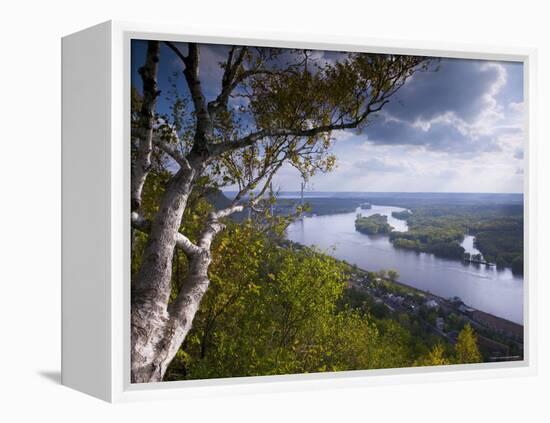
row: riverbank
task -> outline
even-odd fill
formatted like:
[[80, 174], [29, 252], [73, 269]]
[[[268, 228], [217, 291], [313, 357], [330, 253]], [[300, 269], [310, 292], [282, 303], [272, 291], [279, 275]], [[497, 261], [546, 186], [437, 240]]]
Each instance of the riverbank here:
[[[485, 322], [486, 325], [500, 332], [508, 334], [512, 338], [519, 340], [523, 340], [523, 326], [514, 322], [474, 308], [466, 304], [458, 297], [444, 298], [428, 291], [423, 291], [401, 282], [393, 280], [386, 279], [386, 282], [425, 296], [428, 300], [432, 299], [456, 312], [473, 319], [480, 323]], [[365, 280], [369, 272], [366, 270], [357, 268], [359, 272], [362, 272], [362, 279]]]
[[462, 260], [465, 252], [462, 248], [461, 241], [467, 233], [476, 236], [476, 246], [484, 257], [483, 261], [502, 269], [510, 269], [516, 275], [523, 275], [523, 197], [519, 194], [474, 194], [440, 193], [307, 193], [300, 199], [300, 193], [279, 193], [273, 213], [286, 215], [295, 211], [297, 205], [304, 203], [310, 205], [304, 216], [325, 216], [355, 212], [368, 216], [371, 209], [357, 210], [363, 204], [394, 209], [392, 216], [402, 220], [410, 229], [408, 234], [397, 226], [389, 236], [395, 247], [411, 251], [432, 253], [441, 257]]
[[[410, 229], [409, 233], [391, 233], [390, 238], [396, 247], [428, 252], [444, 257], [459, 259], [501, 268], [510, 268], [514, 274], [523, 275], [523, 207], [515, 205], [507, 205], [493, 206], [489, 205], [461, 206], [445, 204], [440, 205], [418, 206], [411, 209], [411, 213], [406, 214], [398, 213], [397, 215], [406, 219]], [[472, 235], [476, 238], [473, 245], [478, 253], [473, 254], [469, 252], [460, 244], [467, 235]]]
[[[397, 321], [402, 321], [405, 315], [408, 321], [417, 321], [424, 331], [439, 338], [443, 343], [456, 344], [458, 335], [464, 325], [469, 324], [475, 330], [478, 337], [478, 343], [487, 361], [507, 361], [523, 359], [523, 345], [524, 329], [522, 325], [472, 307], [456, 296], [448, 298], [426, 291], [396, 280], [398, 276], [388, 271], [382, 271], [372, 272], [352, 264], [344, 260], [340, 260], [348, 268], [348, 289], [356, 291], [369, 297], [372, 303], [385, 308], [390, 316]], [[287, 247], [302, 249], [310, 247], [287, 240]]]
[[350, 268], [349, 288], [359, 290], [370, 295], [378, 302], [385, 305], [391, 313], [397, 315], [404, 313], [419, 318], [427, 329], [444, 340], [452, 344], [456, 343], [459, 330], [467, 323], [471, 325], [478, 334], [479, 347], [484, 350], [489, 361], [499, 361], [505, 358], [509, 360], [518, 360], [523, 358], [523, 345], [524, 329], [522, 325], [510, 321], [474, 308], [464, 303], [459, 297], [445, 298], [392, 279], [388, 277], [391, 272], [382, 272], [374, 273], [348, 264]]
[[[439, 257], [432, 254], [394, 247], [388, 236], [380, 235], [369, 236], [355, 230], [356, 212], [323, 216], [305, 217], [291, 224], [287, 230], [287, 239], [308, 246], [315, 246], [333, 257], [375, 272], [384, 269], [395, 269], [400, 275], [400, 280], [420, 290], [433, 293], [443, 298], [459, 297], [467, 304], [477, 309], [519, 324], [523, 324], [523, 279], [521, 275], [513, 274], [509, 268], [499, 268]], [[407, 232], [407, 223], [392, 216], [392, 213], [404, 210], [399, 208], [372, 204], [372, 208], [362, 212], [363, 216], [379, 214], [388, 216], [388, 223], [399, 231]]]

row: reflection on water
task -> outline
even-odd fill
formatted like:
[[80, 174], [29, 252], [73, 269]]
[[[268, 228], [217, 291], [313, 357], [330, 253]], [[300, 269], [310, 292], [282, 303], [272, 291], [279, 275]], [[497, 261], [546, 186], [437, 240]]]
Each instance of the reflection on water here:
[[[378, 213], [388, 216], [388, 223], [401, 232], [407, 230], [406, 222], [391, 217], [391, 211], [402, 211], [403, 208], [373, 205], [372, 209], [343, 214], [311, 217], [307, 217], [290, 225], [287, 231], [288, 239], [309, 246], [315, 246], [331, 255], [370, 271], [377, 271], [383, 269], [396, 269], [399, 273], [401, 282], [444, 297], [458, 296], [468, 305], [519, 323], [523, 322], [523, 278], [512, 274], [510, 269], [498, 269], [477, 264], [439, 258], [427, 253], [418, 253], [393, 247], [387, 236], [368, 236], [355, 231], [354, 223], [357, 212], [365, 216]], [[464, 246], [473, 249], [473, 237], [464, 241], [472, 244]]]

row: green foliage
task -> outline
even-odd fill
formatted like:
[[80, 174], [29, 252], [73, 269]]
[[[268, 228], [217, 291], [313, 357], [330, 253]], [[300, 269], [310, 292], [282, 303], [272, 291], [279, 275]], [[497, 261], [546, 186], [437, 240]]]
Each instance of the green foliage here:
[[[411, 333], [412, 323], [405, 317], [395, 320], [385, 305], [375, 303], [369, 295], [347, 287], [351, 266], [308, 248], [283, 247], [273, 238], [258, 230], [253, 222], [246, 221], [240, 224], [230, 224], [213, 246], [213, 260], [210, 270], [211, 285], [194, 320], [193, 328], [166, 374], [166, 380], [195, 379], [240, 376], [265, 375], [411, 366], [420, 352], [425, 352], [429, 347], [423, 337]], [[174, 287], [178, 286], [178, 272], [174, 271]], [[180, 255], [178, 260], [183, 268], [185, 257]]]
[[402, 323], [390, 318], [379, 320], [376, 321], [376, 326], [379, 330], [379, 335], [373, 347], [372, 364], [370, 368], [389, 368], [410, 367], [414, 359], [414, 345], [417, 341], [422, 344], [422, 339], [415, 341], [409, 329], [405, 327]]
[[523, 257], [521, 256], [516, 256], [512, 262], [511, 267], [513, 272], [517, 274], [523, 274], [524, 270], [524, 266]]
[[[241, 223], [226, 221], [227, 229], [219, 235], [212, 247], [213, 261], [209, 270], [211, 283], [193, 323], [193, 328], [167, 371], [166, 380], [194, 379], [401, 367], [416, 365], [436, 365], [465, 360], [472, 363], [471, 337], [461, 335], [467, 348], [461, 348], [456, 359], [449, 355], [444, 356], [435, 345], [438, 340], [426, 333], [419, 320], [405, 313], [396, 314], [365, 292], [347, 286], [353, 267], [314, 250], [282, 242], [287, 220], [271, 217], [269, 232], [255, 220], [243, 219]], [[212, 208], [209, 191], [198, 187], [190, 197], [181, 228], [192, 240], [196, 240], [206, 215]], [[143, 212], [147, 217], [156, 212], [163, 190], [165, 173], [153, 171], [144, 188]], [[407, 289], [389, 281], [398, 278], [397, 272], [389, 270], [367, 274], [368, 278], [387, 290], [403, 296], [409, 293]], [[173, 299], [188, 271], [187, 257], [176, 250], [173, 266]], [[146, 237], [137, 231], [134, 235], [132, 269], [136, 271]]]
[[446, 365], [451, 364], [450, 360], [446, 356], [445, 347], [441, 344], [436, 344], [430, 351], [428, 354], [422, 357], [415, 361], [414, 366], [429, 366]]
[[476, 246], [482, 253], [485, 260], [495, 263], [500, 267], [512, 267], [513, 273], [523, 273], [523, 210], [521, 206], [511, 205], [435, 205], [412, 207], [414, 213], [402, 212], [392, 212], [393, 217], [406, 219], [410, 230], [404, 233], [400, 232], [391, 232], [390, 237], [395, 247], [409, 249], [417, 251], [429, 252], [441, 257], [460, 259], [464, 258], [464, 249], [459, 245], [465, 233], [476, 235]]
[[466, 324], [459, 334], [458, 337], [457, 343], [455, 347], [455, 362], [458, 364], [474, 363], [478, 363], [482, 361], [482, 358], [478, 348], [477, 341], [477, 337], [469, 324]]
[[399, 273], [395, 270], [390, 269], [390, 270], [387, 271], [387, 275], [390, 280], [393, 281], [397, 281], [399, 278]]
[[463, 239], [463, 234], [462, 230], [448, 227], [424, 226], [422, 227], [413, 227], [407, 232], [391, 232], [390, 238], [394, 246], [398, 248], [411, 249], [420, 252], [426, 252], [431, 253], [439, 257], [462, 259], [465, 251], [459, 242]]
[[447, 349], [441, 344], [436, 344], [429, 353], [422, 356], [414, 362], [414, 366], [428, 366], [454, 364], [466, 364], [482, 362], [482, 357], [479, 351], [477, 343], [477, 337], [470, 325], [466, 324], [460, 332], [458, 336], [457, 342], [452, 352]]
[[[192, 359], [186, 367], [185, 378], [200, 378], [330, 371], [370, 367], [370, 349], [377, 334], [376, 328], [356, 311], [349, 309], [337, 310], [337, 304], [345, 289], [345, 268], [340, 262], [308, 249], [294, 250], [278, 247], [248, 224], [232, 227], [215, 247], [215, 259], [211, 267], [211, 286], [202, 304], [184, 348]], [[171, 378], [182, 378], [176, 363], [169, 372]]]
[[[353, 212], [361, 205], [362, 201], [361, 199], [347, 198], [336, 198], [330, 197], [326, 198], [322, 197], [320, 198], [307, 198], [307, 202], [310, 207], [309, 214], [313, 214], [318, 216]], [[292, 209], [300, 204], [301, 199], [291, 198], [278, 198], [276, 202], [276, 212]]]
[[403, 210], [405, 211], [394, 211], [391, 213], [394, 218], [402, 220], [406, 220], [410, 217], [411, 213], [407, 210]]
[[502, 219], [491, 223], [479, 224], [472, 229], [476, 237], [476, 246], [483, 254], [486, 260], [494, 262], [500, 267], [511, 267], [514, 273], [523, 274], [523, 219], [517, 218], [512, 219]]
[[386, 234], [392, 232], [392, 227], [388, 224], [387, 220], [387, 216], [376, 214], [366, 217], [364, 217], [359, 214], [355, 221], [355, 228], [360, 232], [365, 233], [371, 235], [382, 234]]
[[[223, 154], [212, 161], [210, 171], [219, 185], [237, 185], [241, 187], [257, 183], [262, 177], [275, 171], [283, 161], [298, 169], [305, 181], [318, 172], [328, 172], [335, 167], [336, 157], [330, 152], [334, 139], [331, 135], [331, 128], [338, 129], [343, 125], [360, 130], [370, 115], [381, 108], [414, 72], [426, 69], [432, 60], [413, 56], [374, 55], [359, 53], [342, 54], [335, 62], [322, 62], [312, 56], [310, 51], [239, 47], [229, 50], [231, 59], [219, 65], [225, 70], [232, 67], [234, 72], [234, 83], [224, 78], [233, 78], [226, 74], [221, 82], [237, 97], [245, 97], [247, 102], [227, 98], [223, 111], [218, 112], [214, 121], [216, 143], [229, 144], [251, 132], [274, 133], [274, 136], [261, 137], [253, 144]], [[304, 134], [296, 136], [285, 136], [287, 132]], [[307, 133], [311, 128], [327, 128]]]

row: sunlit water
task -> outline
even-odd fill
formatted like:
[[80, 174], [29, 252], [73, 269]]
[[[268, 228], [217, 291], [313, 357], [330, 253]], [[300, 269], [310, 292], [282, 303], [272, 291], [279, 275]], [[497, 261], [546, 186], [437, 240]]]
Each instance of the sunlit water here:
[[464, 248], [466, 253], [470, 253], [471, 255], [480, 254], [481, 256], [481, 252], [474, 246], [475, 237], [471, 235], [466, 235], [464, 238], [463, 242], [461, 244], [463, 248]]
[[[287, 231], [288, 239], [309, 246], [315, 246], [333, 256], [370, 271], [377, 271], [383, 269], [395, 269], [400, 274], [399, 281], [422, 290], [428, 291], [445, 298], [457, 296], [470, 306], [521, 324], [523, 320], [523, 278], [512, 274], [510, 269], [499, 269], [461, 261], [438, 258], [430, 254], [394, 248], [387, 236], [379, 235], [373, 236], [362, 234], [355, 230], [354, 224], [357, 213], [367, 216], [378, 213], [388, 216], [388, 223], [400, 231], [407, 231], [407, 225], [404, 221], [391, 217], [391, 212], [405, 210], [397, 207], [373, 205], [371, 210], [358, 209], [352, 213], [307, 217], [290, 225]], [[463, 245], [466, 251], [475, 254], [479, 252], [473, 245], [474, 237], [466, 236]]]

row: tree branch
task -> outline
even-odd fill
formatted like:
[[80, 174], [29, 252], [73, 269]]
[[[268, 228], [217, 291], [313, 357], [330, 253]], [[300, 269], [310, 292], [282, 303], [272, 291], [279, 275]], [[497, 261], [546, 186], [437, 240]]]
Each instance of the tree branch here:
[[[157, 133], [153, 138], [153, 144], [164, 152], [176, 162], [180, 165], [180, 167], [186, 170], [191, 170], [191, 167], [186, 157], [173, 145], [167, 142], [163, 137], [163, 136]], [[171, 136], [176, 138], [179, 144], [179, 138], [174, 130]]]
[[[292, 136], [301, 137], [309, 137], [336, 130], [349, 129], [355, 128], [363, 122], [369, 113], [376, 111], [370, 108], [369, 111], [364, 113], [354, 121], [345, 123], [335, 123], [316, 127], [308, 129], [297, 129], [281, 128], [265, 130], [261, 130], [250, 134], [236, 141], [213, 144], [208, 148], [212, 155], [216, 156], [226, 152], [235, 150], [250, 146], [263, 138], [274, 137]], [[380, 110], [389, 100], [385, 100], [376, 110]]]
[[[354, 116], [353, 109], [341, 111], [338, 117], [330, 123], [307, 129], [287, 127], [281, 128], [262, 129], [247, 135], [233, 142], [216, 143], [207, 147], [213, 156], [250, 146], [264, 138], [285, 136], [312, 137], [335, 130], [354, 129], [363, 123], [369, 114], [379, 111], [389, 102], [389, 98], [397, 92], [404, 84], [409, 74], [420, 64], [427, 60], [419, 58], [413, 58], [401, 66], [393, 66], [394, 62], [385, 58], [381, 58], [377, 55], [376, 62], [373, 66], [377, 67], [379, 72], [383, 73], [383, 77], [376, 81], [376, 86], [369, 85], [361, 89], [362, 94], [368, 91], [366, 104], [356, 104], [358, 109], [363, 111]], [[263, 69], [255, 69], [241, 73], [239, 82], [250, 76], [259, 73], [276, 74], [278, 73]], [[357, 92], [357, 100], [360, 103], [364, 102]]]
[[[176, 247], [182, 250], [188, 255], [192, 256], [200, 253], [201, 249], [191, 241], [184, 235], [179, 232], [176, 235]], [[131, 212], [131, 224], [133, 228], [147, 234], [149, 233], [151, 226], [151, 222], [136, 212]]]
[[151, 159], [154, 117], [157, 98], [160, 93], [157, 88], [157, 78], [159, 54], [160, 49], [158, 41], [149, 41], [148, 44], [145, 64], [138, 70], [143, 83], [143, 99], [138, 126], [140, 134], [138, 144], [137, 142], [136, 156], [131, 169], [131, 207], [132, 211], [138, 210], [141, 205], [141, 197], [144, 184], [151, 167]]
[[253, 76], [262, 75], [280, 75], [284, 73], [291, 73], [295, 71], [293, 65], [284, 71], [274, 71], [263, 67], [266, 58], [261, 55], [261, 49], [259, 55], [257, 62], [253, 68], [239, 71], [244, 62], [244, 60], [249, 49], [246, 47], [242, 47], [237, 58], [233, 61], [233, 57], [235, 53], [234, 47], [229, 51], [222, 80], [222, 85], [220, 93], [216, 98], [208, 104], [208, 110], [212, 119], [214, 119], [216, 114], [221, 110], [227, 108], [227, 104], [229, 99], [232, 95], [237, 86]]
[[[222, 231], [226, 227], [219, 220], [235, 213], [243, 211], [247, 207], [254, 208], [263, 197], [272, 180], [273, 177], [280, 168], [286, 159], [283, 158], [278, 161], [276, 166], [272, 167], [270, 170], [266, 169], [258, 176], [250, 181], [246, 186], [241, 189], [232, 202], [231, 205], [223, 209], [217, 210], [209, 213], [207, 222], [198, 242], [199, 247], [208, 250], [213, 240], [218, 233]], [[263, 178], [266, 178], [263, 187], [257, 195], [247, 203], [241, 203], [241, 199]]]
[[208, 105], [208, 110], [212, 119], [214, 118], [217, 112], [221, 109], [227, 107], [227, 103], [230, 95], [233, 90], [243, 78], [236, 78], [237, 73], [244, 60], [247, 51], [247, 47], [242, 47], [235, 61], [233, 63], [233, 56], [235, 52], [235, 47], [232, 47], [228, 54], [228, 58], [225, 65], [224, 73], [222, 79], [222, 85], [220, 93], [215, 100], [211, 101]]
[[212, 136], [212, 124], [199, 76], [200, 51], [199, 46], [195, 43], [188, 43], [188, 55], [184, 56], [179, 49], [173, 42], [164, 42], [170, 49], [174, 51], [176, 55], [184, 64], [184, 74], [191, 96], [194, 105], [195, 113], [197, 118], [194, 150], [201, 155], [207, 152], [207, 140]]

